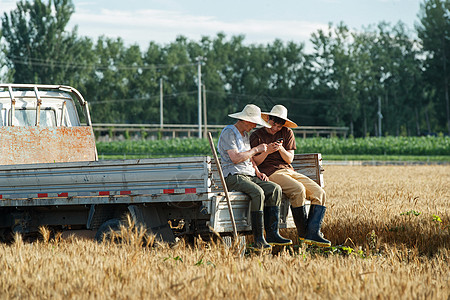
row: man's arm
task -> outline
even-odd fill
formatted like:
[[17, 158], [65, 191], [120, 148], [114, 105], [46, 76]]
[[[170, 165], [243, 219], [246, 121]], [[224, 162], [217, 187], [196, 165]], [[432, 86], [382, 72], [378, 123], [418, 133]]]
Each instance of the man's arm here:
[[[277, 143], [278, 145], [278, 150], [282, 158], [286, 163], [290, 164], [293, 162], [294, 156], [294, 151], [296, 148], [294, 135], [291, 129], [288, 129], [287, 135], [285, 137], [284, 141], [280, 142], [282, 143]], [[286, 145], [289, 150], [288, 150], [283, 146]]]
[[261, 173], [254, 160], [254, 158], [251, 159], [251, 160], [257, 177], [264, 181], [269, 181], [269, 180], [266, 174], [265, 173]]
[[267, 145], [265, 144], [261, 144], [255, 147], [254, 147], [247, 151], [243, 152], [238, 152], [238, 150], [237, 149], [233, 149], [227, 150], [227, 152], [231, 160], [234, 164], [238, 164], [251, 158], [256, 155], [255, 154], [263, 152], [267, 150]]
[[267, 157], [268, 155], [277, 151], [279, 151], [282, 158], [285, 162], [291, 164], [293, 160], [294, 156], [294, 150], [286, 150], [282, 145], [282, 143], [275, 142], [268, 145], [267, 146], [267, 150], [257, 155], [253, 158], [256, 164], [256, 165], [260, 165]]
[[[268, 155], [277, 151], [279, 151], [274, 148], [274, 143], [270, 143], [272, 144], [268, 144], [266, 150], [254, 156], [253, 159], [257, 166], [264, 162]], [[259, 143], [262, 141], [258, 138], [255, 137], [257, 136], [253, 133], [251, 137], [251, 145], [254, 145]]]
[[254, 156], [253, 159], [255, 163], [257, 166], [261, 164], [267, 157], [269, 153], [270, 152], [266, 151], [264, 152], [263, 152], [259, 154]]
[[294, 156], [294, 150], [287, 150], [281, 145], [279, 149], [280, 154], [283, 159], [286, 163], [291, 164], [293, 162]]

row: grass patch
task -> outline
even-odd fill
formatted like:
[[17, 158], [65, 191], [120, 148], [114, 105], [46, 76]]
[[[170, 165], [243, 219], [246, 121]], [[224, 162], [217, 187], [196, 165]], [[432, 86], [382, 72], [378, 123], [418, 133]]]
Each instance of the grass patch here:
[[[379, 138], [350, 138], [346, 139], [332, 138], [318, 138], [296, 139], [297, 147], [296, 153], [322, 153], [325, 160], [396, 160], [405, 161], [409, 160], [416, 161], [449, 161], [450, 153], [450, 137], [381, 137]], [[103, 157], [115, 155], [114, 158], [133, 158], [208, 155], [211, 155], [210, 145], [206, 139], [199, 139], [195, 138], [183, 139], [156, 140], [96, 142], [98, 152]], [[214, 141], [217, 146], [217, 139]]]
[[[384, 161], [407, 162], [450, 162], [450, 155], [446, 156], [429, 156], [407, 155], [331, 155], [326, 155], [322, 155], [324, 161]], [[145, 154], [105, 154], [99, 153], [99, 160], [110, 160], [133, 159], [153, 158], [174, 157], [182, 157], [202, 155], [207, 155], [212, 156], [212, 153], [186, 154], [155, 154], [151, 153]]]
[[405, 155], [336, 155], [330, 154], [332, 155], [323, 155], [323, 160], [338, 161], [359, 161], [357, 160], [366, 161], [397, 161], [406, 162], [410, 161], [415, 162], [450, 162], [450, 155], [434, 156]]

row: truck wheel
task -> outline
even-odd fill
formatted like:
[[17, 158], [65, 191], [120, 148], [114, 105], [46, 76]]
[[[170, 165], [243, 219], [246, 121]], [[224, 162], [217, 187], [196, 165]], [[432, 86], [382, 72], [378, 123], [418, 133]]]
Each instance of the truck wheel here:
[[98, 242], [102, 242], [104, 240], [111, 241], [114, 233], [119, 233], [120, 231], [121, 221], [118, 219], [111, 219], [109, 220], [104, 222], [99, 228], [95, 236], [95, 240]]
[[12, 230], [8, 228], [4, 228], [0, 229], [0, 242], [11, 242], [13, 240], [14, 236]]

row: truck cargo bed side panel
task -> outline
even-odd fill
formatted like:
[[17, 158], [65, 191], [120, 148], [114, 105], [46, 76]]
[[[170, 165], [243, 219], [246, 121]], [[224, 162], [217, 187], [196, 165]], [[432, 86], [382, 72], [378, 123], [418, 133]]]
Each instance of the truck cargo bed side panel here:
[[[300, 173], [308, 177], [317, 183], [319, 186], [324, 187], [324, 183], [322, 162], [322, 158], [320, 153], [313, 153], [311, 154], [296, 154], [293, 161], [291, 165], [292, 165], [295, 171]], [[217, 169], [217, 164], [213, 161], [211, 163], [211, 169], [213, 173], [214, 183], [213, 181], [212, 191], [221, 191], [223, 190], [222, 186]]]
[[[208, 177], [209, 172], [208, 163], [209, 157], [193, 157], [189, 158], [153, 159], [105, 161], [44, 164], [10, 165], [0, 167], [0, 197], [2, 206], [5, 200], [23, 199], [28, 200], [39, 198], [53, 198], [55, 202], [61, 202], [57, 199], [83, 199], [79, 197], [103, 197], [105, 202], [109, 201], [110, 196], [126, 196], [133, 197], [144, 194], [149, 195], [189, 195], [209, 192]], [[71, 204], [72, 200], [68, 200], [67, 205]]]

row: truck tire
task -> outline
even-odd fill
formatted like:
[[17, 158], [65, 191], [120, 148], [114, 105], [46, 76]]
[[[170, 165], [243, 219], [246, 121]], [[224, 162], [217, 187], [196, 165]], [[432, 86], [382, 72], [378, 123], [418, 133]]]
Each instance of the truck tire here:
[[12, 230], [8, 228], [4, 228], [0, 229], [0, 242], [11, 242], [13, 240], [14, 236]]
[[119, 233], [122, 222], [118, 219], [112, 219], [105, 221], [99, 228], [95, 236], [95, 240], [98, 242], [102, 242], [104, 240], [110, 241], [112, 237], [112, 233]]

